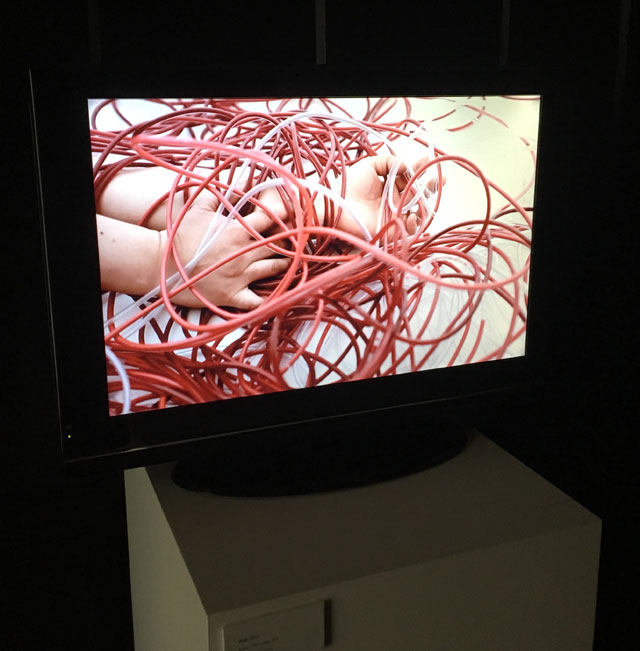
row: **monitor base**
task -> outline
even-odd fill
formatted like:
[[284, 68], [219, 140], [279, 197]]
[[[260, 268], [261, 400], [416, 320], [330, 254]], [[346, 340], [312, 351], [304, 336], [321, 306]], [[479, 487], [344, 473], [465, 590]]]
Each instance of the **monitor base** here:
[[267, 497], [306, 494], [346, 489], [393, 479], [418, 472], [439, 464], [457, 455], [466, 445], [470, 428], [451, 419], [425, 417], [425, 406], [413, 406], [290, 425], [279, 428], [219, 437], [209, 440], [175, 465], [172, 475], [173, 482], [185, 489], [239, 497]]

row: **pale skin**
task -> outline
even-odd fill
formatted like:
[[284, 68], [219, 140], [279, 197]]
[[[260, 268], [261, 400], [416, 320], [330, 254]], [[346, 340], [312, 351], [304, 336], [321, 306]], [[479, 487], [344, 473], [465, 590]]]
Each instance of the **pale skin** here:
[[[162, 168], [146, 168], [121, 172], [108, 184], [97, 206], [97, 220], [102, 288], [141, 296], [159, 285], [163, 253], [167, 245], [166, 205], [161, 203], [143, 226], [137, 226], [148, 207], [171, 189], [176, 174]], [[291, 259], [278, 256], [268, 246], [261, 246], [234, 258], [209, 274], [197, 283], [197, 289], [213, 304], [247, 310], [257, 308], [264, 300], [251, 289], [251, 283], [280, 274], [288, 268]], [[379, 210], [385, 181], [396, 160], [390, 153], [366, 158], [351, 166], [347, 171], [345, 199], [351, 211], [360, 217], [370, 234], [376, 233]], [[180, 259], [186, 264], [197, 250], [212, 219], [216, 219], [217, 198], [207, 191], [201, 193], [186, 213], [177, 232], [174, 244]], [[234, 221], [228, 225], [191, 272], [193, 276], [255, 240], [240, 223]], [[287, 220], [287, 210], [277, 190], [271, 189], [260, 194], [259, 198], [268, 210], [283, 221]], [[256, 207], [244, 220], [259, 233], [265, 234], [276, 225], [270, 216]], [[171, 298], [174, 303], [188, 307], [203, 307], [202, 302], [188, 289]], [[344, 210], [337, 227], [355, 236], [363, 237], [360, 227]], [[395, 182], [394, 199], [395, 204], [407, 183], [404, 173], [407, 166], [400, 164]], [[177, 217], [183, 205], [183, 192], [175, 195], [173, 217]], [[405, 226], [410, 233], [416, 230], [416, 215], [409, 215]], [[322, 199], [318, 198], [315, 203], [320, 223], [324, 220]], [[341, 182], [339, 177], [330, 184], [339, 191]], [[170, 257], [169, 275], [177, 269]]]

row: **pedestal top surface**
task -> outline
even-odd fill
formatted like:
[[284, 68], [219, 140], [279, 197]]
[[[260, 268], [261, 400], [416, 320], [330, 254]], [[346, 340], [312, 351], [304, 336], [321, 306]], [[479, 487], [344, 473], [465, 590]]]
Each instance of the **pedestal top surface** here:
[[440, 466], [403, 478], [354, 489], [314, 495], [274, 498], [231, 498], [185, 491], [170, 480], [172, 463], [147, 467], [150, 480], [207, 611], [254, 603], [472, 550], [598, 521], [594, 515], [482, 435], [474, 434], [461, 454]]

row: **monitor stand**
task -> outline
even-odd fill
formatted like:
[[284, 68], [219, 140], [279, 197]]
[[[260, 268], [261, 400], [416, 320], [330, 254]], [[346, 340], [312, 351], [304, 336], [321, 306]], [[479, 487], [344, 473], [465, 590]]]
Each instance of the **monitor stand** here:
[[252, 432], [217, 437], [202, 444], [176, 463], [172, 475], [173, 481], [185, 489], [239, 497], [262, 497], [306, 494], [338, 490], [376, 483], [415, 473], [444, 462], [461, 452], [467, 442], [470, 428], [451, 419], [427, 417], [423, 405], [378, 411], [301, 423]]

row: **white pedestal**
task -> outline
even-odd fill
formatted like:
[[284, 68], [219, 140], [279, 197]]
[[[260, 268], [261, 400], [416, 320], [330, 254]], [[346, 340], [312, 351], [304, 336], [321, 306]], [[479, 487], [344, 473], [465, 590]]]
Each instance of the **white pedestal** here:
[[330, 650], [335, 651], [521, 650], [574, 651], [592, 649], [601, 524], [599, 519], [483, 436], [475, 435], [460, 456], [426, 472], [368, 487], [302, 497], [242, 499], [190, 493], [170, 482], [171, 463], [125, 472], [135, 642], [137, 651], [223, 651], [222, 627], [231, 623], [323, 600], [330, 601]]

